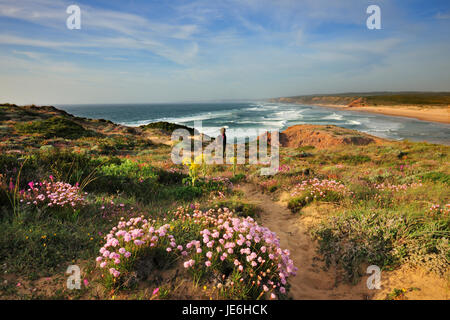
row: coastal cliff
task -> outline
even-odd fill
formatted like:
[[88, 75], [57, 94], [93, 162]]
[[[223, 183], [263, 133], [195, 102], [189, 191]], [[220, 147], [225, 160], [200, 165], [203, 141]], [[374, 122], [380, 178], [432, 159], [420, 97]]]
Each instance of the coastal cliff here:
[[310, 95], [274, 98], [269, 100], [271, 102], [292, 103], [302, 105], [314, 105], [323, 107], [342, 108], [353, 111], [358, 111], [413, 118], [426, 121], [446, 123], [450, 123], [450, 93], [446, 92], [423, 92], [387, 93], [383, 92], [379, 93], [355, 93], [328, 95]]
[[450, 92], [398, 92], [394, 93], [388, 92], [372, 92], [370, 93], [348, 93], [334, 94], [312, 95], [306, 95], [287, 97], [282, 97], [270, 99], [271, 102], [279, 102], [303, 104], [324, 105], [353, 106], [380, 106], [385, 105], [398, 106], [396, 105], [418, 106], [427, 107], [425, 106], [444, 107], [448, 107], [450, 104]]

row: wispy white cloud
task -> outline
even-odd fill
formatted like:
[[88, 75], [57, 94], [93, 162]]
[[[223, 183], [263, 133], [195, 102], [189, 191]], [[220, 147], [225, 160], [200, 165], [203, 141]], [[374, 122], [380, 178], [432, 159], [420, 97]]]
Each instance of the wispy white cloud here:
[[23, 51], [13, 50], [13, 53], [16, 55], [20, 55], [25, 56], [31, 59], [36, 60], [42, 58], [42, 54], [36, 52], [30, 51]]
[[[192, 24], [182, 24], [176, 25], [165, 23], [156, 23], [144, 17], [133, 14], [122, 12], [100, 9], [85, 5], [81, 5], [82, 19], [79, 41], [67, 41], [18, 37], [13, 35], [5, 34], [4, 30], [0, 34], [0, 43], [7, 44], [31, 46], [38, 46], [57, 49], [59, 47], [100, 47], [104, 46], [121, 48], [125, 45], [135, 49], [147, 50], [177, 63], [188, 63], [198, 51], [198, 45], [189, 39], [197, 32], [197, 26]], [[25, 0], [15, 3], [5, 0], [0, 0], [0, 16], [17, 19], [64, 31], [66, 27], [65, 22], [68, 16], [65, 10], [70, 2], [57, 0], [53, 1], [42, 0], [36, 1]], [[107, 31], [114, 32], [107, 35]], [[186, 41], [191, 43], [186, 45]], [[171, 39], [175, 41], [166, 41]]]
[[[118, 3], [111, 3], [106, 10], [98, 5], [80, 3], [82, 14], [82, 30], [66, 30], [66, 7], [73, 2], [62, 0], [0, 0], [0, 19], [7, 16], [0, 24], [7, 27], [0, 29], [0, 87], [0, 100], [18, 98], [12, 102], [36, 103], [69, 102], [96, 102], [201, 99], [239, 97], [265, 97], [317, 92], [366, 89], [383, 90], [386, 83], [393, 87], [434, 84], [437, 88], [450, 87], [450, 81], [439, 67], [449, 62], [444, 53], [450, 52], [444, 41], [436, 41], [433, 25], [425, 26], [425, 22], [411, 20], [407, 14], [398, 14], [400, 4], [385, 0], [377, 1], [382, 7], [383, 31], [368, 31], [365, 26], [365, 0], [222, 0], [169, 1], [161, 12], [156, 11], [161, 2], [142, 2], [145, 10], [140, 11]], [[427, 17], [441, 25], [446, 23], [446, 9], [435, 15], [435, 10]], [[410, 76], [403, 80], [402, 71]], [[431, 71], [437, 76], [435, 81], [430, 75]]]

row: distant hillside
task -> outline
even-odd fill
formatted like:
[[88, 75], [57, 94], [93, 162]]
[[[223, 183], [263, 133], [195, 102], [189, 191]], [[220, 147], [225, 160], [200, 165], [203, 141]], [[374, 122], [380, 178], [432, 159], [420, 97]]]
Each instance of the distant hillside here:
[[75, 116], [52, 106], [39, 106], [31, 105], [23, 106], [7, 103], [0, 103], [0, 153], [20, 153], [26, 150], [52, 148], [56, 146], [95, 154], [106, 155], [113, 153], [120, 153], [125, 154], [139, 150], [144, 150], [155, 144], [168, 146], [172, 144], [171, 137], [172, 132], [177, 129], [186, 129], [196, 139], [199, 132], [193, 128], [181, 125], [165, 122], [157, 122], [137, 127], [130, 127], [114, 123], [110, 120], [100, 119], [91, 119]]
[[128, 127], [116, 124], [108, 120], [100, 119], [89, 119], [75, 116], [51, 106], [21, 106], [6, 103], [0, 105], [0, 153], [21, 153], [36, 149], [46, 149], [58, 147], [102, 155], [121, 152], [125, 154], [137, 150], [144, 150], [153, 144], [148, 137], [150, 132], [135, 128]]
[[334, 105], [357, 106], [368, 106], [391, 105], [406, 105], [429, 106], [437, 107], [442, 106], [448, 106], [450, 103], [450, 92], [369, 92], [367, 93], [347, 93], [335, 94], [313, 95], [308, 95], [276, 98], [269, 101], [274, 102], [283, 102], [303, 104], [323, 104]]

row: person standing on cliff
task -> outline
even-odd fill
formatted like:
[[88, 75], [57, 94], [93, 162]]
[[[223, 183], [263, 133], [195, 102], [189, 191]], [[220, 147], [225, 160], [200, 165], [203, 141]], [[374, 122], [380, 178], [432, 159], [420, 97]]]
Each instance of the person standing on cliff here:
[[223, 151], [223, 158], [225, 158], [226, 154], [225, 155], [226, 145], [226, 130], [225, 128], [221, 128], [220, 132], [221, 132], [222, 141]]

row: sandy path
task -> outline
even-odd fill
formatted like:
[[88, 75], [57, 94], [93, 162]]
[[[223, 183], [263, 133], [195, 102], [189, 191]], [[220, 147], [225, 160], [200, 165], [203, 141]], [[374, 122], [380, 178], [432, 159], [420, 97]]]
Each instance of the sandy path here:
[[384, 299], [395, 288], [419, 288], [407, 294], [407, 299], [449, 299], [449, 282], [431, 274], [409, 269], [404, 267], [391, 272], [382, 272], [381, 290], [368, 290], [366, 283], [368, 275], [363, 277], [358, 284], [354, 285], [336, 281], [337, 275], [335, 268], [324, 269], [324, 265], [316, 251], [317, 245], [311, 238], [307, 230], [308, 226], [315, 220], [321, 219], [314, 210], [307, 210], [301, 215], [294, 214], [280, 202], [275, 202], [267, 195], [260, 192], [252, 184], [244, 184], [238, 189], [245, 193], [245, 199], [258, 205], [262, 209], [261, 220], [262, 224], [277, 234], [280, 239], [281, 247], [289, 250], [295, 265], [299, 269], [296, 276], [289, 279], [291, 286], [290, 295], [293, 299], [304, 300], [312, 299], [316, 300], [327, 299], [335, 300], [344, 299], [354, 300], [369, 299]]
[[290, 294], [293, 299], [367, 299], [371, 294], [365, 286], [365, 280], [355, 286], [343, 284], [336, 286], [336, 281], [335, 272], [332, 268], [326, 272], [322, 269], [324, 265], [317, 257], [316, 249], [316, 245], [312, 240], [307, 231], [306, 225], [303, 220], [306, 218], [294, 214], [281, 204], [271, 200], [269, 196], [261, 193], [252, 185], [248, 184], [241, 186], [240, 190], [245, 193], [246, 200], [253, 202], [263, 210], [261, 218], [263, 225], [276, 233], [280, 239], [281, 247], [289, 250], [295, 265], [299, 269], [296, 276], [289, 279], [291, 285]]

